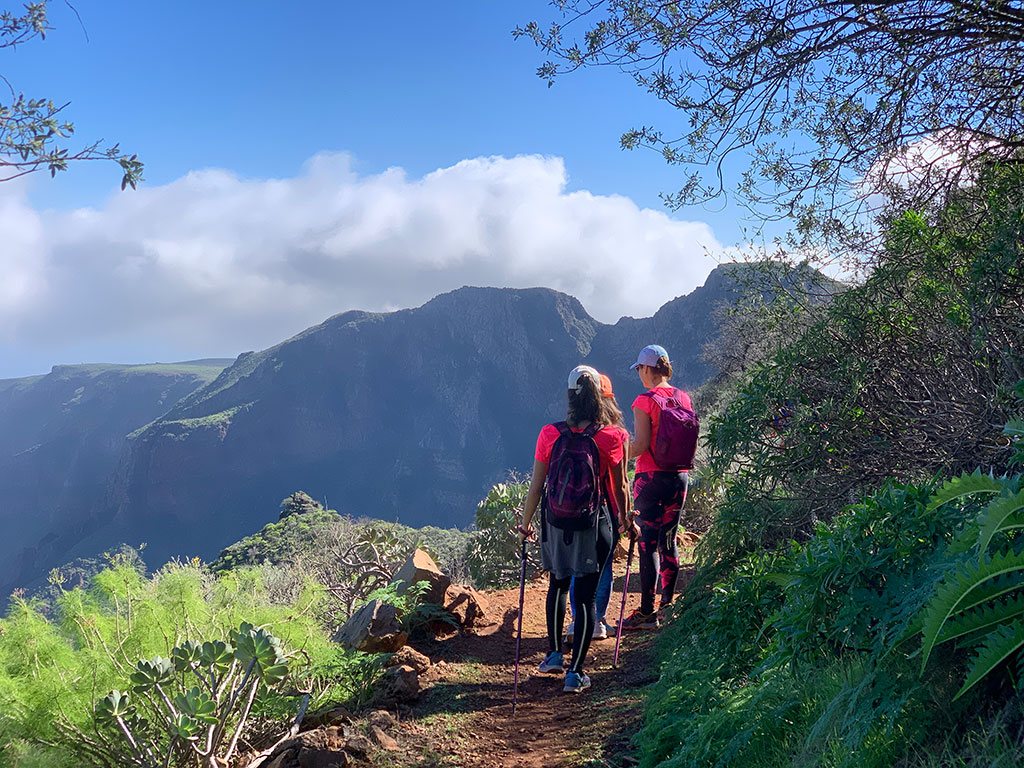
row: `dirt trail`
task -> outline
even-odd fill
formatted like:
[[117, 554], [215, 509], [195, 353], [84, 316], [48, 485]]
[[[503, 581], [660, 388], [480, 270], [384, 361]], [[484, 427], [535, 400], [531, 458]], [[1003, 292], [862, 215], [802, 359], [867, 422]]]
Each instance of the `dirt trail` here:
[[[511, 768], [630, 766], [636, 762], [630, 740], [642, 721], [643, 688], [657, 678], [654, 666], [650, 661], [654, 632], [624, 633], [618, 669], [612, 668], [614, 638], [593, 641], [586, 668], [593, 686], [580, 695], [562, 694], [562, 675], [542, 675], [535, 670], [547, 651], [544, 611], [546, 576], [528, 583], [525, 597], [519, 701], [514, 720], [511, 707], [518, 589], [486, 592], [491, 614], [500, 622], [473, 635], [462, 635], [446, 642], [424, 644], [418, 648], [436, 663], [424, 679], [430, 686], [416, 706], [404, 714], [400, 725], [402, 753], [393, 754], [396, 765], [426, 767], [453, 766]], [[616, 621], [621, 598], [624, 564], [616, 563], [615, 590], [609, 610], [609, 621]], [[635, 571], [630, 582], [626, 614], [639, 604]], [[680, 588], [688, 579], [688, 572], [680, 572]]]

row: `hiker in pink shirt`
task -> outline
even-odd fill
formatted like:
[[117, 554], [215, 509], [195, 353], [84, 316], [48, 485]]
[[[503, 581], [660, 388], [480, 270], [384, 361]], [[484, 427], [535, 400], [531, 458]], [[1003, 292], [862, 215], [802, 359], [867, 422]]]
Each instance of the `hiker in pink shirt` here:
[[[634, 485], [634, 504], [638, 529], [641, 605], [622, 624], [623, 629], [656, 629], [660, 624], [654, 605], [656, 593], [660, 589], [660, 609], [672, 603], [679, 568], [676, 536], [688, 486], [688, 471], [692, 466], [699, 426], [688, 394], [670, 385], [669, 380], [673, 372], [667, 351], [659, 345], [649, 345], [642, 350], [633, 366], [647, 390], [634, 401], [635, 438], [630, 447], [630, 457], [637, 457]], [[656, 566], [655, 553], [660, 561]]]

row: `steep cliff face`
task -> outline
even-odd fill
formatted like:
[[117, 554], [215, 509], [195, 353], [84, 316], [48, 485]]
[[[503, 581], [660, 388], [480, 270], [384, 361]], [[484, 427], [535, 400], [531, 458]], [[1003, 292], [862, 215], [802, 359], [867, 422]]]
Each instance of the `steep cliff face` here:
[[0, 525], [5, 533], [0, 548], [0, 585], [6, 588], [50, 565], [95, 526], [91, 512], [101, 507], [110, 477], [119, 459], [127, 434], [158, 417], [180, 399], [209, 382], [230, 361], [222, 360], [166, 365], [136, 366], [100, 365], [55, 366], [49, 375], [0, 381]]
[[[155, 566], [174, 556], [213, 557], [224, 546], [274, 518], [278, 500], [301, 488], [338, 511], [422, 525], [468, 525], [485, 490], [512, 469], [529, 471], [538, 427], [565, 414], [565, 374], [582, 361], [611, 374], [625, 411], [641, 387], [630, 366], [642, 346], [660, 342], [673, 354], [677, 385], [693, 388], [708, 377], [699, 350], [713, 332], [712, 309], [732, 296], [731, 268], [718, 268], [704, 287], [668, 303], [650, 318], [623, 318], [613, 326], [595, 322], [575, 298], [546, 289], [464, 288], [438, 297], [419, 308], [383, 314], [346, 311], [268, 350], [245, 353], [224, 369], [206, 367], [204, 377], [177, 372], [178, 378], [136, 378], [113, 385], [94, 373], [88, 385], [65, 380], [74, 369], [59, 367], [49, 377], [0, 383], [0, 513], [8, 523], [26, 508], [36, 512], [15, 538], [0, 544], [0, 562], [17, 562], [3, 571], [0, 583], [9, 587], [78, 555], [90, 555], [121, 542], [147, 543], [146, 560]], [[22, 424], [18, 419], [28, 395], [39, 398], [39, 415]], [[21, 465], [28, 450], [46, 461]]]

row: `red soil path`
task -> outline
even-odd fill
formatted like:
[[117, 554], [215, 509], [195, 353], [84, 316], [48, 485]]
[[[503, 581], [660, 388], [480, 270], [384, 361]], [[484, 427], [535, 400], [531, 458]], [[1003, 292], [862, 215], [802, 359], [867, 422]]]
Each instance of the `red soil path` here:
[[[498, 622], [474, 635], [465, 634], [448, 641], [422, 644], [417, 649], [430, 656], [435, 665], [423, 678], [429, 686], [416, 706], [403, 713], [398, 736], [403, 750], [391, 754], [396, 765], [426, 768], [445, 766], [512, 768], [628, 766], [636, 764], [631, 740], [642, 724], [643, 688], [657, 678], [651, 650], [655, 632], [624, 632], [618, 669], [612, 667], [614, 636], [592, 643], [586, 667], [593, 686], [579, 695], [562, 694], [563, 676], [536, 672], [547, 650], [544, 610], [547, 578], [542, 576], [526, 585], [519, 701], [514, 719], [511, 708], [518, 589], [486, 592], [490, 615]], [[623, 563], [617, 563], [615, 585], [608, 619], [616, 622], [622, 593]], [[638, 605], [638, 581], [634, 570], [627, 602], [626, 614]], [[680, 573], [680, 589], [688, 581], [689, 572]]]

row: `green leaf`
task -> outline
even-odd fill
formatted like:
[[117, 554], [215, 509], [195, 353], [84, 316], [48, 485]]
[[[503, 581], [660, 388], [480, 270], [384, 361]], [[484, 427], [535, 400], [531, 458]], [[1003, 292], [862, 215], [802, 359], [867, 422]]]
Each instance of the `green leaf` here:
[[137, 671], [130, 675], [130, 680], [134, 684], [136, 692], [143, 692], [157, 685], [168, 682], [173, 679], [174, 667], [169, 659], [158, 656], [151, 660], [142, 660], [137, 663]]
[[174, 648], [171, 653], [171, 657], [175, 670], [180, 673], [192, 668], [192, 665], [201, 660], [201, 646], [197, 642], [191, 641], [185, 641], [182, 645]]
[[200, 660], [205, 667], [212, 667], [220, 671], [227, 669], [230, 665], [234, 656], [234, 651], [233, 647], [222, 641], [215, 641], [211, 642], [204, 642], [201, 647], [200, 654]]
[[200, 722], [210, 724], [217, 722], [216, 711], [216, 703], [201, 689], [195, 687], [183, 694], [178, 694], [174, 699], [175, 705], [179, 711]]
[[98, 701], [95, 710], [95, 717], [97, 722], [104, 723], [112, 722], [119, 718], [124, 719], [132, 716], [136, 710], [131, 705], [127, 693], [116, 690], [112, 692]]
[[200, 730], [200, 724], [186, 714], [178, 714], [169, 725], [170, 735], [189, 741], [196, 739]]
[[[1006, 492], [995, 499], [981, 512], [978, 518], [979, 534], [979, 559], [983, 556], [994, 535], [1004, 529], [1005, 524], [1009, 518], [1024, 507], [1024, 490], [1011, 495]], [[1019, 527], [1012, 525], [1008, 527]]]
[[1016, 617], [1024, 615], [1024, 594], [1019, 594], [1010, 599], [987, 603], [968, 610], [952, 618], [944, 624], [936, 643], [938, 645], [966, 635], [1003, 624]]
[[990, 475], [984, 474], [978, 469], [970, 474], [965, 473], [958, 477], [947, 480], [939, 490], [933, 495], [927, 508], [929, 512], [952, 500], [977, 493], [999, 493], [1006, 489], [1005, 482]]
[[[963, 564], [951, 575], [946, 577], [939, 583], [935, 594], [923, 609], [922, 630], [923, 634], [921, 671], [923, 671], [944, 624], [951, 617], [978, 604], [978, 594], [974, 595], [974, 603], [969, 600], [972, 593], [998, 577], [1024, 570], [1024, 556], [1011, 553], [1002, 553], [978, 563], [970, 562]], [[998, 586], [1000, 594], [1021, 587], [1021, 580], [1005, 579]], [[986, 600], [997, 596], [982, 588], [980, 593]]]
[[1024, 623], [1020, 621], [998, 627], [987, 637], [984, 644], [977, 655], [971, 659], [968, 674], [963, 686], [953, 698], [954, 702], [982, 679], [998, 665], [1024, 645]]

